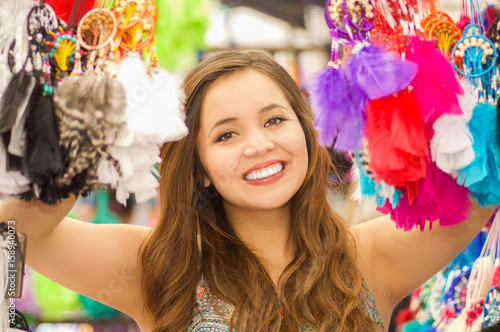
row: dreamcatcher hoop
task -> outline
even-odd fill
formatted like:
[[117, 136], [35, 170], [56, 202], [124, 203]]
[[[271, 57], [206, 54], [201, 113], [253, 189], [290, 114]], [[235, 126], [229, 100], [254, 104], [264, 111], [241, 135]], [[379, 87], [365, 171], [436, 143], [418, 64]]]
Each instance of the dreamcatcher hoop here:
[[[498, 53], [492, 41], [480, 34], [481, 28], [477, 25], [473, 24], [469, 24], [464, 30], [462, 39], [454, 46], [452, 53], [454, 55], [452, 63], [455, 70], [465, 77], [476, 78], [488, 74], [495, 66], [497, 61]], [[467, 66], [471, 69], [464, 71], [458, 67], [456, 59], [457, 56], [463, 58], [463, 66]], [[466, 57], [468, 55], [467, 60], [472, 58], [473, 62], [466, 61]], [[483, 68], [485, 64], [487, 68]]]
[[[78, 40], [81, 46], [82, 47], [88, 50], [93, 51], [99, 50], [111, 44], [117, 33], [117, 22], [116, 18], [111, 11], [103, 8], [97, 8], [88, 12], [81, 20], [78, 26], [77, 31]], [[93, 46], [89, 42], [89, 38], [93, 38]], [[101, 35], [97, 35], [98, 32]], [[103, 37], [104, 41], [101, 40]], [[90, 30], [94, 29], [94, 31]]]

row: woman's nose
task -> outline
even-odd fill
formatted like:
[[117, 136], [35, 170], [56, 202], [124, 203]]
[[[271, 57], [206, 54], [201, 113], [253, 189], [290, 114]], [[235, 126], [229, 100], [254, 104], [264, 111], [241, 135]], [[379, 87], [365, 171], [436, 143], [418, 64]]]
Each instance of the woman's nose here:
[[249, 136], [245, 145], [244, 150], [244, 154], [246, 158], [251, 157], [255, 155], [260, 155], [265, 153], [270, 150], [274, 149], [275, 146], [272, 140], [264, 133], [258, 132], [259, 133], [254, 133]]

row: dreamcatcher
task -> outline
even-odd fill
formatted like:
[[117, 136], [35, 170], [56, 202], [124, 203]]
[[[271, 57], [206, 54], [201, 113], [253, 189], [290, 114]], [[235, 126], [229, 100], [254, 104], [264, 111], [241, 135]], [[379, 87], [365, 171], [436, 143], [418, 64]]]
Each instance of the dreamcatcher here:
[[[0, 132], [3, 140], [12, 130], [12, 137], [26, 137], [26, 143], [6, 141], [3, 147], [8, 147], [5, 160], [0, 159], [10, 176], [4, 194], [21, 196], [26, 199], [37, 198], [48, 204], [53, 204], [72, 193], [85, 195], [105, 184], [110, 184], [117, 189], [120, 202], [124, 203], [132, 192], [140, 202], [156, 196], [157, 179], [154, 165], [159, 162], [159, 146], [166, 141], [179, 139], [187, 134], [183, 110], [183, 94], [180, 81], [158, 67], [154, 39], [158, 10], [153, 0], [123, 0], [98, 4], [107, 6], [86, 11], [77, 26], [67, 28], [48, 4], [42, 3], [32, 6], [25, 25], [28, 38], [16, 38], [9, 56], [13, 77], [7, 91], [16, 91], [15, 95], [5, 94], [2, 98], [2, 108], [0, 114]], [[15, 100], [28, 100], [25, 113], [9, 105], [22, 105]], [[25, 121], [25, 125], [14, 127], [17, 118]], [[62, 4], [56, 8], [60, 14], [65, 11]], [[15, 89], [22, 84], [23, 89]]]

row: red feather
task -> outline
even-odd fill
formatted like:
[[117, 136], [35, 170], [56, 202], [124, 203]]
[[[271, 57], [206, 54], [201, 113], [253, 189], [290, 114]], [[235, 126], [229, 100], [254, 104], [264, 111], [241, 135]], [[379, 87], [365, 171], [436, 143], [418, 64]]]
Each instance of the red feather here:
[[47, 0], [46, 3], [50, 5], [54, 10], [58, 18], [62, 19], [71, 26], [77, 25], [81, 18], [89, 11], [94, 8], [95, 0]]
[[426, 164], [429, 154], [425, 127], [422, 116], [418, 107], [418, 103], [414, 94], [405, 90], [392, 96], [371, 101], [367, 108], [367, 117], [365, 134], [368, 139], [367, 147], [370, 158], [369, 168], [374, 172], [376, 181], [384, 181], [388, 184], [398, 187], [406, 187], [409, 192], [416, 194], [418, 189], [414, 183], [426, 175]]

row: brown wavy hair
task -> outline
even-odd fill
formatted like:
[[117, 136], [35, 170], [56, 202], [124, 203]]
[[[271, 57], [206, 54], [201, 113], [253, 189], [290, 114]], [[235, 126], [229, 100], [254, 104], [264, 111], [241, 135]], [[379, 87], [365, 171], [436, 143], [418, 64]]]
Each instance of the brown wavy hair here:
[[[353, 239], [340, 217], [332, 211], [327, 200], [329, 174], [334, 169], [327, 150], [319, 146], [313, 124], [313, 116], [304, 103], [299, 88], [285, 70], [265, 54], [257, 51], [226, 51], [205, 59], [185, 77], [186, 105], [186, 123], [191, 133], [182, 140], [164, 145], [162, 151], [160, 195], [161, 211], [158, 223], [145, 243], [142, 257], [143, 279], [146, 307], [155, 319], [154, 332], [179, 332], [187, 329], [195, 313], [197, 284], [202, 273], [212, 295], [236, 308], [228, 321], [231, 331], [297, 331], [299, 327], [314, 327], [315, 331], [369, 331], [377, 329], [375, 323], [369, 319], [359, 301], [362, 278], [354, 260], [355, 248]], [[280, 87], [296, 114], [305, 133], [309, 163], [305, 180], [290, 202], [292, 227], [297, 245], [295, 255], [281, 276], [277, 289], [262, 263], [237, 236], [225, 214], [221, 197], [213, 186], [204, 188], [205, 173], [197, 153], [196, 140], [200, 127], [200, 115], [206, 91], [211, 83], [235, 72], [248, 69], [255, 70], [268, 76]], [[278, 297], [283, 304], [284, 318], [280, 318]]]

